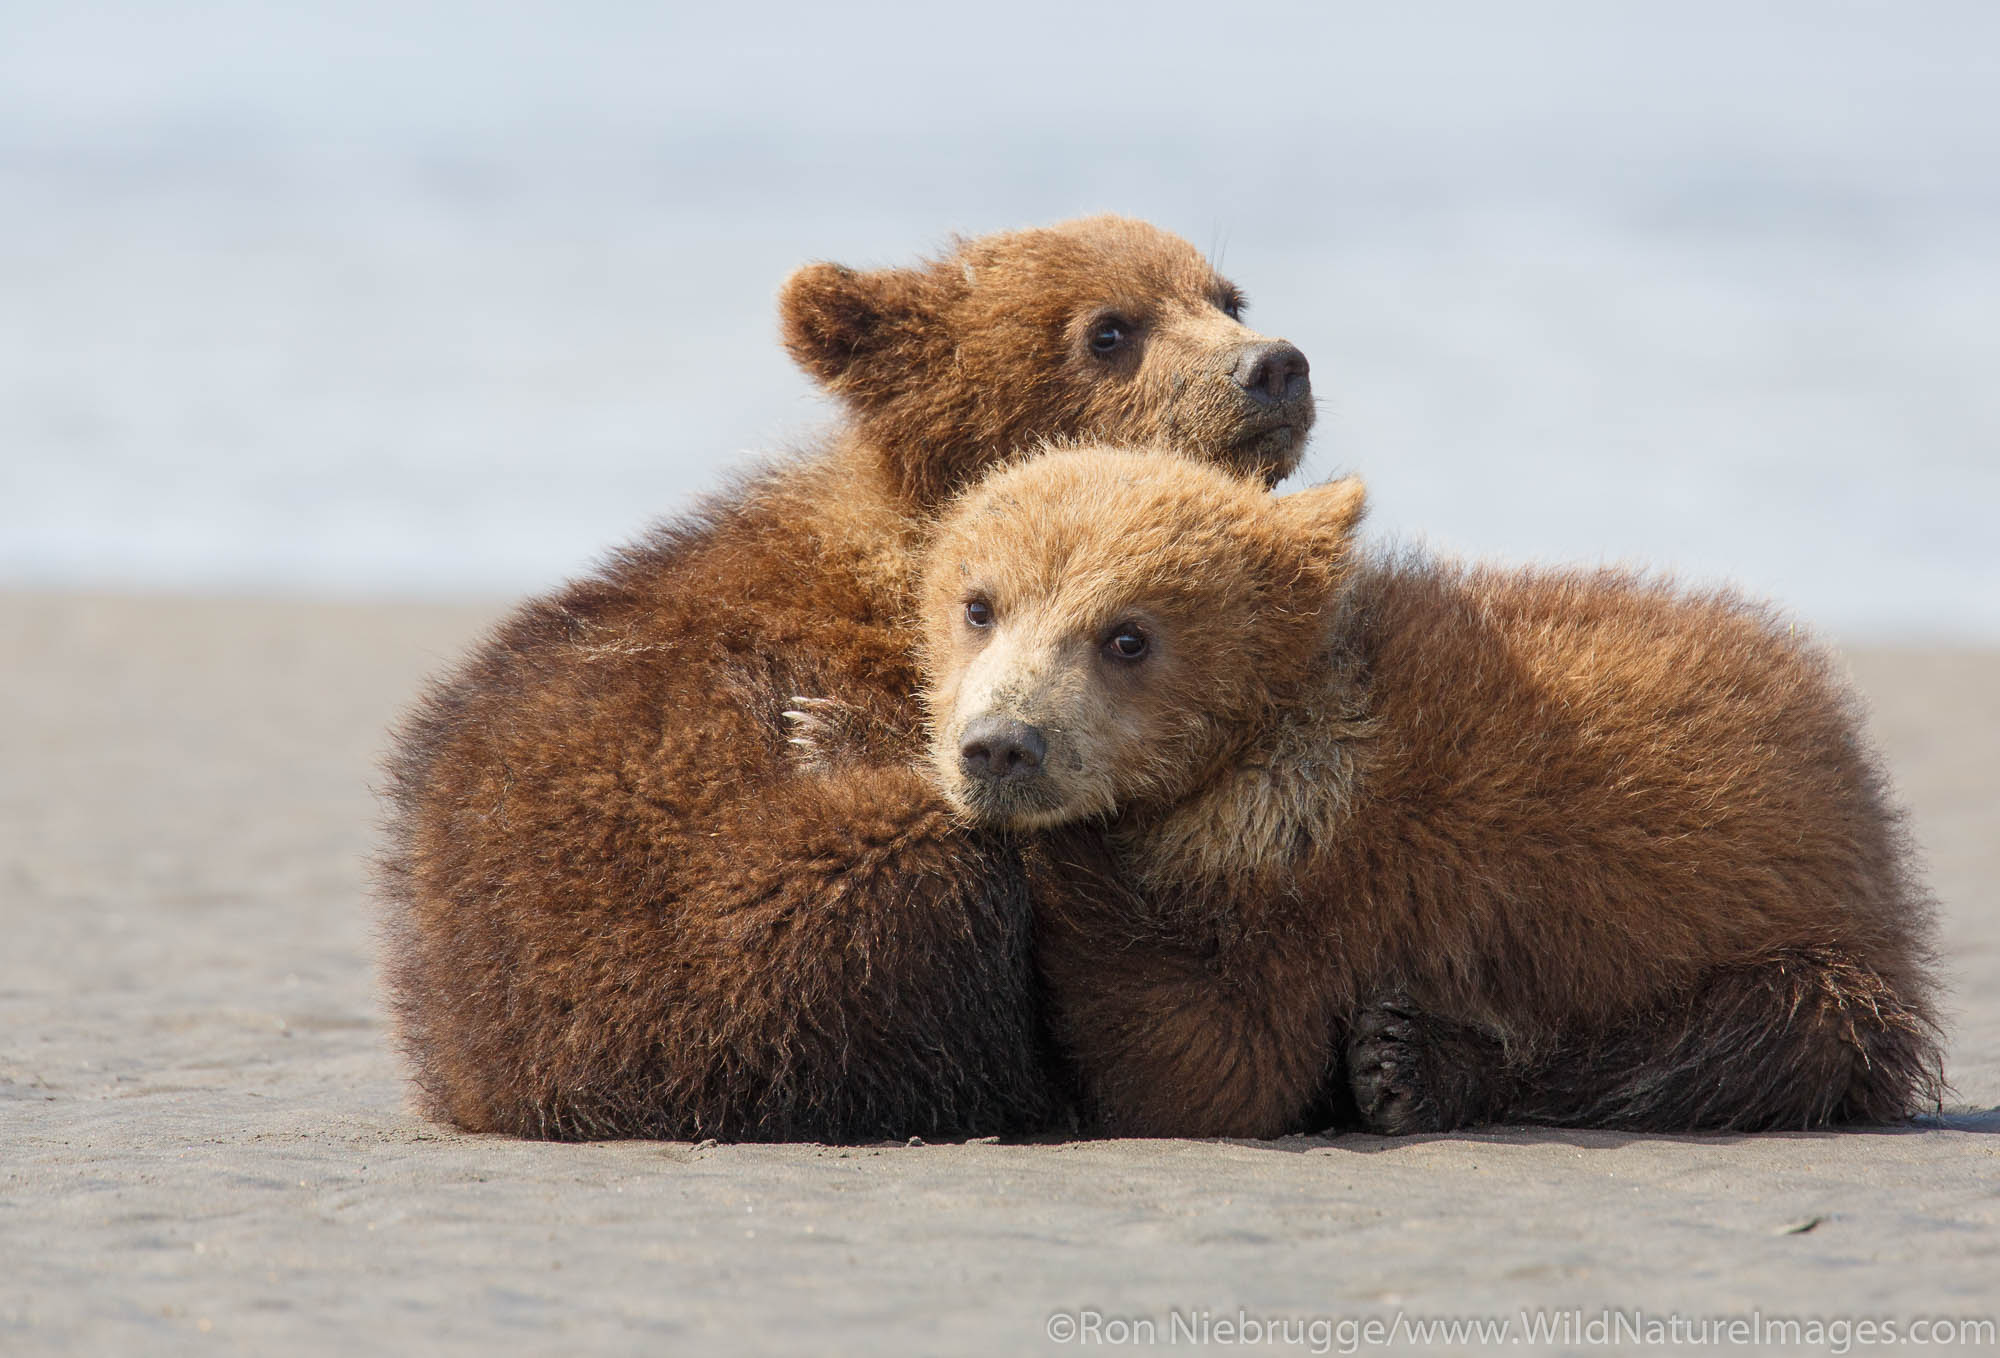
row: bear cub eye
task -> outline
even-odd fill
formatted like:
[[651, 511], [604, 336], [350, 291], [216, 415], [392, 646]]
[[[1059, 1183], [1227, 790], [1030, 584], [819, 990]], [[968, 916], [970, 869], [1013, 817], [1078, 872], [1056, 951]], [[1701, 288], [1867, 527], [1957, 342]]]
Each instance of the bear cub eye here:
[[986, 600], [974, 598], [966, 602], [964, 609], [964, 615], [968, 624], [975, 628], [983, 629], [991, 626], [994, 619], [992, 607]]
[[1126, 624], [1117, 627], [1106, 644], [1106, 651], [1115, 658], [1124, 661], [1135, 661], [1143, 657], [1149, 649], [1149, 640], [1145, 633], [1135, 625]]
[[1093, 353], [1100, 357], [1107, 357], [1116, 352], [1129, 338], [1131, 330], [1129, 323], [1119, 317], [1105, 317], [1093, 324], [1088, 343]]
[[1232, 319], [1240, 321], [1247, 301], [1241, 292], [1232, 289], [1221, 297], [1216, 305]]

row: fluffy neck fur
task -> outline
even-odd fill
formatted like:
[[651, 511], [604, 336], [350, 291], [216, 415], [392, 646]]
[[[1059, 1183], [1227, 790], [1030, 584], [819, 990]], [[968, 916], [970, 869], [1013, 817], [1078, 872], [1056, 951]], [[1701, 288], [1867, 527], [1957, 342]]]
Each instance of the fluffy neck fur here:
[[1111, 840], [1132, 879], [1150, 892], [1216, 889], [1251, 882], [1261, 891], [1283, 890], [1319, 846], [1338, 833], [1362, 787], [1364, 743], [1373, 730], [1358, 662], [1343, 646], [1329, 650], [1322, 671], [1302, 691], [1268, 710], [1264, 720], [1183, 799], [1155, 808], [1131, 807], [1112, 825]]

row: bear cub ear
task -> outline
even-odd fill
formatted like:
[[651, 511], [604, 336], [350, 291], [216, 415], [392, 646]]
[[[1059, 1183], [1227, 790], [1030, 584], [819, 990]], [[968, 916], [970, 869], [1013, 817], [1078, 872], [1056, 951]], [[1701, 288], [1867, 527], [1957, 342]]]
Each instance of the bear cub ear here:
[[815, 262], [796, 270], [781, 289], [780, 308], [783, 343], [795, 362], [821, 382], [835, 386], [859, 361], [913, 335], [927, 315], [928, 276], [906, 268], [862, 271], [827, 262]]
[[1353, 534], [1366, 512], [1366, 489], [1360, 478], [1350, 476], [1273, 499], [1289, 537], [1303, 545], [1310, 563], [1324, 573], [1341, 568], [1350, 553]]

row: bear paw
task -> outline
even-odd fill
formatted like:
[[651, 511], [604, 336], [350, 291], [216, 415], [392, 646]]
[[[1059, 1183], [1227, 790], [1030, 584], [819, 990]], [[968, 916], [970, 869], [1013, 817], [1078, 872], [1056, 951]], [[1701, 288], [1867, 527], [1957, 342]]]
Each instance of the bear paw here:
[[1405, 996], [1379, 998], [1357, 1016], [1349, 1032], [1346, 1053], [1350, 1088], [1365, 1128], [1383, 1135], [1441, 1132], [1489, 1118], [1487, 1083], [1501, 1061], [1500, 1043], [1483, 1034], [1424, 1014]]
[[792, 761], [797, 767], [817, 771], [830, 767], [844, 749], [851, 746], [850, 730], [859, 715], [852, 706], [839, 700], [795, 695], [790, 700], [792, 706], [783, 712]]
[[820, 773], [842, 765], [909, 761], [908, 740], [866, 709], [839, 699], [794, 695], [782, 716], [785, 723], [787, 746], [794, 768]]

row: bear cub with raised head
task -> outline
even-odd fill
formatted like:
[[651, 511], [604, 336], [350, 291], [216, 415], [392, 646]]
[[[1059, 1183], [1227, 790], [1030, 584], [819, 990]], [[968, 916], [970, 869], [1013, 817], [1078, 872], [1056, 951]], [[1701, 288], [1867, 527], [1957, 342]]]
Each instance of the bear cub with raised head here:
[[[1067, 1115], [1044, 1056], [1030, 951], [1029, 866], [1006, 837], [963, 827], [914, 766], [922, 731], [907, 629], [918, 553], [937, 505], [998, 461], [1040, 438], [1166, 439], [1236, 471], [1275, 480], [1295, 464], [1315, 413], [1303, 354], [1242, 324], [1240, 293], [1184, 241], [1140, 222], [1103, 217], [964, 241], [944, 256], [899, 269], [807, 265], [786, 283], [779, 309], [789, 353], [845, 407], [845, 423], [817, 450], [768, 467], [614, 557], [603, 570], [523, 606], [421, 700], [397, 733], [385, 871], [387, 984], [426, 1110], [464, 1129], [559, 1138], [638, 1136], [850, 1140], [1039, 1128]], [[860, 754], [836, 768], [793, 758], [799, 740], [834, 741]]]
[[1356, 551], [1362, 487], [1348, 480], [1285, 497], [1173, 454], [1077, 448], [1004, 468], [961, 499], [932, 540], [921, 602], [934, 777], [976, 823], [1023, 830], [1096, 822], [1107, 828], [1108, 864], [1066, 840], [1081, 889], [1041, 913], [1037, 946], [1059, 1037], [1102, 1127], [1121, 1134], [1270, 1136], [1342, 1120], [1391, 1133], [1505, 1120], [1655, 1130], [1792, 1128], [1901, 1119], [1938, 1099], [1942, 1077], [1928, 974], [1933, 920], [1850, 696], [1827, 657], [1769, 611], [1721, 593], [1688, 593], [1620, 571], [1479, 569]]

